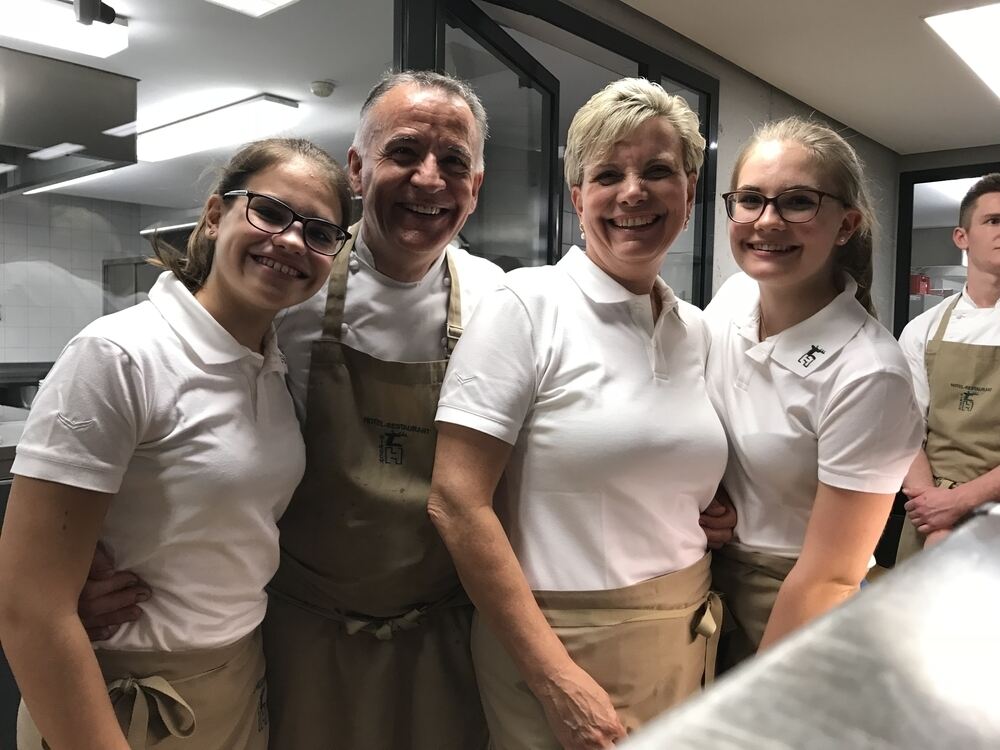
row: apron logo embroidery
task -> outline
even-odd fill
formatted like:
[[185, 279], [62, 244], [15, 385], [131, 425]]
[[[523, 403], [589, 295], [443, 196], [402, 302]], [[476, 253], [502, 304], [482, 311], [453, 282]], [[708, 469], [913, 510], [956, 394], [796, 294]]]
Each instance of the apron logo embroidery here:
[[813, 364], [816, 360], [816, 354], [824, 354], [827, 352], [816, 345], [812, 345], [808, 351], [797, 360], [803, 367], [807, 368]]
[[404, 446], [401, 442], [406, 437], [428, 435], [432, 433], [431, 428], [416, 425], [394, 422], [385, 422], [381, 419], [373, 417], [363, 417], [364, 424], [374, 428], [380, 433], [379, 438], [378, 459], [380, 464], [395, 465], [402, 465], [404, 461]]
[[970, 385], [965, 385], [957, 383], [949, 383], [950, 387], [959, 391], [958, 410], [968, 412], [973, 411], [975, 404], [975, 397], [983, 393], [988, 393], [994, 390], [990, 387], [986, 387]]
[[972, 411], [974, 406], [973, 393], [969, 391], [963, 391], [959, 400], [959, 410], [964, 411]]
[[379, 450], [379, 461], [383, 464], [389, 464], [402, 465], [404, 454], [402, 445], [395, 442], [397, 438], [406, 438], [405, 433], [399, 432], [387, 432], [380, 435]]

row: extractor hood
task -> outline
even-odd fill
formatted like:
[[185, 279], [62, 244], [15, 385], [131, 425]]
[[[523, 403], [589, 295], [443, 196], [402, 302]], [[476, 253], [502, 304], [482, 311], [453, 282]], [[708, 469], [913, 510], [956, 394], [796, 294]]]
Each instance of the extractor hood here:
[[[136, 121], [136, 95], [137, 83], [135, 79], [46, 57], [0, 47], [0, 164], [13, 166], [0, 171], [0, 198], [33, 188], [136, 163], [136, 139], [134, 133], [119, 138], [103, 132]], [[29, 158], [29, 154], [61, 144], [78, 144], [81, 148], [70, 154], [50, 159]]]

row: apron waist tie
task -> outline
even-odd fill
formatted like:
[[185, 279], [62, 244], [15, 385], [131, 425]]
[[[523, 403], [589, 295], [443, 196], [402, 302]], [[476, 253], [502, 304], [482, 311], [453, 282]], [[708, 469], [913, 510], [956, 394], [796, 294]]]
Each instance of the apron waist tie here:
[[607, 627], [642, 622], [692, 618], [691, 636], [702, 636], [707, 640], [706, 647], [704, 681], [706, 686], [714, 680], [718, 645], [723, 617], [722, 600], [716, 592], [710, 591], [703, 601], [682, 608], [670, 609], [599, 609], [565, 610], [543, 608], [543, 612], [550, 626], [569, 629], [577, 627]]
[[[183, 739], [191, 736], [195, 730], [195, 716], [193, 710], [166, 679], [155, 675], [142, 678], [130, 677], [116, 680], [108, 684], [108, 692], [120, 725], [124, 728], [130, 750], [146, 750], [149, 740], [148, 735], [151, 723], [162, 725], [168, 735]], [[43, 740], [43, 749], [50, 750], [48, 743]]]
[[389, 617], [376, 617], [324, 607], [302, 601], [273, 589], [268, 589], [269, 595], [276, 596], [312, 613], [343, 624], [348, 635], [355, 635], [359, 633], [367, 633], [382, 641], [391, 640], [396, 633], [417, 628], [428, 614], [445, 609], [472, 605], [463, 589], [459, 588], [438, 600], [425, 605], [415, 607], [400, 615]]

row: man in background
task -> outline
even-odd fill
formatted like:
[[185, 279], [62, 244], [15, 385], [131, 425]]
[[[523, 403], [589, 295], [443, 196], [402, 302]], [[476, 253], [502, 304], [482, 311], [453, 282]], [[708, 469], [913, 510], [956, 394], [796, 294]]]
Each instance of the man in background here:
[[961, 202], [959, 226], [953, 230], [953, 242], [967, 257], [968, 281], [960, 294], [948, 298], [908, 323], [899, 339], [912, 373], [916, 398], [926, 415], [927, 439], [904, 480], [903, 490], [909, 499], [905, 506], [910, 523], [904, 523], [897, 555], [897, 562], [947, 535], [959, 520], [984, 503], [1000, 500], [1000, 173], [992, 173], [976, 182]]

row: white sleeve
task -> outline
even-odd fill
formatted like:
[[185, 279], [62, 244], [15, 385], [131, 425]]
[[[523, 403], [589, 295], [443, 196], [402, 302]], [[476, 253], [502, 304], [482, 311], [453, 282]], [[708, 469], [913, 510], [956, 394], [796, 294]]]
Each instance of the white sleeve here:
[[83, 336], [70, 342], [48, 374], [33, 403], [17, 451], [12, 473], [105, 493], [116, 493], [142, 433], [146, 410], [142, 395], [143, 391], [141, 374], [127, 353], [107, 339]]
[[818, 432], [818, 479], [831, 486], [860, 492], [883, 493], [896, 493], [924, 438], [924, 426], [913, 397], [909, 378], [901, 372], [881, 371], [852, 381], [835, 395], [820, 418]]
[[910, 370], [915, 398], [922, 416], [926, 420], [930, 399], [929, 382], [925, 362], [926, 342], [928, 332], [923, 325], [919, 325], [920, 321], [914, 320], [905, 327], [899, 338], [899, 343]]
[[520, 299], [509, 288], [501, 288], [486, 297], [479, 303], [450, 360], [440, 396], [436, 420], [461, 425], [495, 437], [513, 445], [536, 396], [537, 389], [536, 358], [530, 318]]

